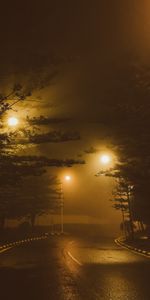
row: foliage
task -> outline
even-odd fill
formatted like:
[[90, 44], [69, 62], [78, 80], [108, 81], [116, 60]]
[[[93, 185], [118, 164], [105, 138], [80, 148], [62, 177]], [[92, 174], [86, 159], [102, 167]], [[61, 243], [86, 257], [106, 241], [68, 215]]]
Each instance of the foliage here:
[[[133, 207], [132, 203], [133, 197], [133, 188], [128, 181], [121, 177], [117, 179], [117, 183], [115, 188], [112, 194], [113, 196], [112, 200], [114, 208], [121, 211], [122, 215], [123, 228], [124, 230], [126, 236], [127, 234], [127, 230], [130, 237], [131, 235], [132, 239], [134, 238], [133, 217]], [[129, 224], [129, 226], [126, 225]]]
[[22, 101], [27, 100], [25, 99], [31, 96], [31, 91], [27, 91], [19, 84], [15, 84], [10, 92], [7, 94], [6, 95], [0, 94], [0, 116], [3, 116], [6, 111], [11, 110], [13, 109], [16, 104]]
[[[57, 186], [55, 186], [56, 180], [52, 175], [47, 182], [45, 178], [46, 175], [44, 175], [49, 167], [70, 167], [76, 164], [84, 164], [83, 160], [68, 158], [63, 159], [51, 158], [38, 155], [31, 155], [30, 151], [30, 147], [45, 143], [59, 143], [80, 140], [80, 135], [76, 132], [53, 129], [50, 131], [40, 126], [44, 125], [48, 126], [51, 124], [60, 125], [68, 120], [63, 118], [57, 119], [53, 119], [43, 116], [37, 116], [32, 118], [28, 117], [26, 119], [23, 127], [20, 126], [17, 130], [11, 130], [4, 126], [4, 115], [10, 110], [14, 110], [14, 106], [20, 102], [25, 101], [31, 96], [31, 91], [28, 91], [19, 84], [15, 84], [11, 92], [6, 95], [0, 95], [0, 118], [1, 122], [0, 145], [1, 152], [0, 157], [0, 192], [1, 196], [0, 205], [0, 219], [1, 225], [3, 228], [6, 218], [13, 218], [30, 217], [32, 226], [34, 225], [36, 216], [48, 212], [52, 208], [58, 208], [59, 197], [57, 189]], [[22, 155], [24, 150], [26, 150], [26, 155]]]
[[[133, 216], [135, 220], [143, 222], [149, 227], [150, 221], [150, 199], [149, 195], [150, 175], [150, 130], [149, 132], [150, 124], [150, 105], [149, 101], [150, 91], [150, 74], [149, 69], [145, 66], [141, 66], [138, 62], [127, 67], [126, 73], [124, 69], [123, 74], [129, 74], [124, 79], [125, 90], [122, 91], [124, 101], [117, 99], [110, 113], [106, 116], [102, 115], [101, 122], [105, 127], [105, 134], [107, 134], [109, 144], [110, 141], [110, 148], [116, 155], [118, 161], [116, 164], [114, 169], [106, 171], [106, 176], [112, 176], [115, 178], [121, 177], [132, 186], [134, 186], [133, 195]], [[111, 171], [111, 174], [108, 172]]]

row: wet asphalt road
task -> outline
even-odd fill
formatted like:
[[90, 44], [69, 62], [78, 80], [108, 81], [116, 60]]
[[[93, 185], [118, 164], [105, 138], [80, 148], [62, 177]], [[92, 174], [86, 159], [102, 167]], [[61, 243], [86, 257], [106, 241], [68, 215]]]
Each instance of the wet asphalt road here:
[[119, 247], [110, 239], [92, 240], [71, 237], [57, 238], [52, 237], [45, 240], [37, 241], [13, 248], [5, 252], [0, 254], [0, 298], [4, 300], [10, 299], [21, 300], [27, 299], [38, 300], [63, 299], [67, 300], [71, 299], [104, 300], [150, 300], [150, 259], [140, 256]]

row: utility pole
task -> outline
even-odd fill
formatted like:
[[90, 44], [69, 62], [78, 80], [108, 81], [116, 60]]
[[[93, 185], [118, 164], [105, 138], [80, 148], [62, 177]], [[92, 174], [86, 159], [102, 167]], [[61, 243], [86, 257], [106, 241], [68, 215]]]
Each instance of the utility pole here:
[[63, 186], [62, 182], [60, 183], [61, 187], [60, 200], [60, 208], [61, 212], [60, 210], [61, 216], [61, 234], [65, 233], [64, 232], [64, 199]]
[[[60, 210], [61, 218], [61, 234], [64, 234], [64, 196], [63, 185], [63, 181], [60, 181], [60, 208], [61, 212]], [[70, 175], [66, 175], [65, 177], [64, 175], [64, 180], [67, 182], [71, 181], [71, 177]]]
[[134, 233], [133, 222], [133, 218], [132, 209], [130, 195], [130, 189], [128, 186], [127, 196], [129, 211], [129, 219], [131, 231], [131, 237], [133, 241], [134, 239]]
[[127, 235], [125, 223], [125, 217], [123, 205], [122, 200], [121, 203], [121, 210], [122, 214], [123, 228], [125, 236], [125, 239], [127, 239]]

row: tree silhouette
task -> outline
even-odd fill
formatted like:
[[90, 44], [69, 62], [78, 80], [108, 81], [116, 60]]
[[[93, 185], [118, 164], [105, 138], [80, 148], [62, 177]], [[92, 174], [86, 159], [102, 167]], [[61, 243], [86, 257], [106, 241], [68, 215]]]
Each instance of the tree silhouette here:
[[[36, 116], [31, 118], [27, 116], [23, 128], [21, 125], [19, 128], [10, 130], [5, 126], [4, 117], [7, 112], [14, 109], [16, 105], [20, 104], [20, 108], [22, 102], [26, 103], [26, 106], [31, 105], [27, 102], [31, 98], [35, 83], [30, 90], [24, 86], [24, 87], [19, 84], [15, 84], [11, 91], [6, 95], [0, 95], [0, 119], [1, 123], [0, 142], [0, 147], [1, 151], [0, 156], [0, 192], [1, 196], [0, 205], [0, 219], [1, 227], [3, 227], [7, 218], [11, 218], [30, 217], [32, 226], [34, 225], [36, 216], [45, 213], [47, 213], [52, 206], [56, 208], [58, 206], [57, 187], [50, 189], [54, 182], [53, 176], [48, 182], [44, 181], [45, 175], [49, 167], [70, 167], [76, 164], [84, 164], [83, 160], [71, 158], [49, 158], [45, 156], [37, 155], [31, 155], [30, 151], [30, 147], [42, 144], [54, 143], [58, 144], [63, 142], [76, 141], [80, 139], [80, 136], [77, 131], [61, 130], [61, 124], [69, 120], [65, 118], [56, 118], [52, 119], [46, 116]], [[46, 130], [41, 127], [44, 126], [48, 126], [54, 124], [60, 127], [59, 129]], [[45, 81], [44, 79], [42, 86], [38, 83], [37, 85], [39, 89], [43, 88]], [[27, 155], [22, 155], [25, 149]], [[26, 191], [26, 197], [24, 192], [22, 191]]]

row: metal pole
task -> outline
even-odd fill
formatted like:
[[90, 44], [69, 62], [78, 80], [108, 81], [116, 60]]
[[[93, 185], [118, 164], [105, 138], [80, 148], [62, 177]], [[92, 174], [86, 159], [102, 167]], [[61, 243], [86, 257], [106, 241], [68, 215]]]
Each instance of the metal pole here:
[[126, 227], [125, 222], [124, 210], [123, 207], [121, 208], [122, 214], [123, 228], [125, 236], [125, 239], [127, 239]]
[[61, 234], [65, 233], [64, 232], [64, 199], [63, 188], [63, 184], [61, 183], [60, 182], [61, 186], [61, 204], [60, 202], [61, 206]]
[[51, 234], [54, 234], [54, 230], [55, 232], [54, 227], [54, 211], [51, 211]]
[[127, 195], [129, 210], [129, 218], [131, 233], [131, 239], [134, 240], [134, 234], [133, 219], [132, 208], [131, 204], [131, 200], [130, 196], [129, 191], [127, 191]]

